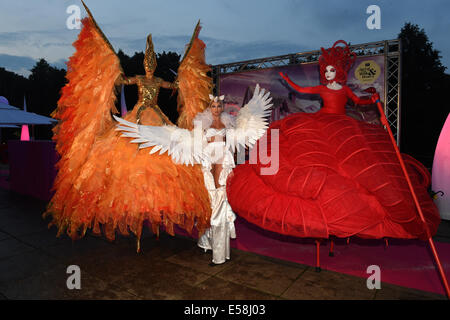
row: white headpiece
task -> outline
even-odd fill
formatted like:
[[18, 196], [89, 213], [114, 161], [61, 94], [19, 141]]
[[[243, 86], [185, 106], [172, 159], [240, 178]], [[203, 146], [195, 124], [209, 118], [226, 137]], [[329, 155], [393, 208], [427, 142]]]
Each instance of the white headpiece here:
[[214, 96], [211, 94], [209, 94], [209, 97], [211, 101], [217, 102], [220, 101], [218, 100], [223, 101], [225, 96], [224, 95], [218, 96]]

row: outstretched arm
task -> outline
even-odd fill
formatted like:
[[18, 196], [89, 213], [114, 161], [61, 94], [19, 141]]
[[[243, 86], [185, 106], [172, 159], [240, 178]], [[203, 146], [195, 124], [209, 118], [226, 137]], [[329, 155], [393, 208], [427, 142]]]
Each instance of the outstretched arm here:
[[318, 94], [320, 93], [320, 86], [310, 87], [302, 87], [294, 83], [288, 76], [281, 72], [279, 72], [280, 76], [293, 88], [297, 91], [301, 93]]
[[128, 77], [122, 76], [121, 84], [128, 85], [137, 84], [137, 77]]
[[162, 81], [161, 86], [163, 88], [167, 89], [171, 89], [175, 90], [178, 89], [178, 80], [173, 81], [175, 82]]
[[137, 82], [137, 77], [126, 77], [122, 72], [117, 78], [114, 84], [116, 85], [114, 86], [125, 85], [129, 85], [136, 84]]
[[348, 86], [345, 86], [346, 93], [349, 98], [356, 104], [354, 105], [369, 105], [374, 104], [374, 102], [373, 95], [371, 98], [367, 99], [362, 99], [355, 95], [352, 91]]

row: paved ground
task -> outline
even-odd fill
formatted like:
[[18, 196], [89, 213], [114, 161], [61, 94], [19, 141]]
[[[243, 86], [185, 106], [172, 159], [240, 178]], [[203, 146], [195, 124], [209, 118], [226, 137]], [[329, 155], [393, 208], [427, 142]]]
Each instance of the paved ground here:
[[[270, 258], [233, 249], [231, 262], [210, 268], [210, 254], [203, 253], [191, 239], [162, 235], [158, 241], [150, 234], [144, 235], [141, 245], [143, 253], [135, 254], [136, 243], [132, 238], [120, 238], [112, 244], [100, 238], [88, 235], [83, 239], [74, 242], [66, 237], [57, 239], [55, 228], [48, 230], [46, 222], [40, 217], [46, 203], [0, 190], [0, 299], [216, 299], [223, 300], [246, 299], [415, 299], [445, 299], [444, 296], [383, 283], [381, 290], [367, 290], [365, 279], [329, 271], [315, 272], [313, 267]], [[68, 265], [78, 265], [81, 270], [81, 290], [69, 290], [66, 285]], [[445, 224], [443, 233], [450, 232], [449, 226]]]

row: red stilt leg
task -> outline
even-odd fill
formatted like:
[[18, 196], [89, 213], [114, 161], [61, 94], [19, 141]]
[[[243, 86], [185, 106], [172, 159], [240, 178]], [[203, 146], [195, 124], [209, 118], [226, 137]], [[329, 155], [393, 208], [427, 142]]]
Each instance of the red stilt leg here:
[[320, 240], [316, 240], [316, 266], [315, 270], [316, 272], [320, 272], [321, 271], [320, 262]]
[[388, 132], [393, 146], [396, 152], [397, 157], [399, 161], [404, 175], [406, 179], [412, 196], [420, 218], [424, 224], [428, 237], [428, 241], [431, 249], [439, 271], [443, 284], [447, 296], [450, 300], [450, 288], [440, 260], [438, 255], [432, 238], [421, 208], [415, 192], [405, 166], [404, 162], [392, 133], [390, 126], [386, 117], [381, 103], [378, 95], [376, 102], [378, 108], [380, 113], [380, 118], [381, 122], [385, 127]]
[[330, 243], [330, 248], [329, 255], [330, 257], [334, 257], [334, 242], [332, 239]]
[[386, 249], [389, 245], [388, 240], [389, 239], [385, 238], [385, 241]]
[[350, 237], [348, 237], [347, 240], [347, 245], [348, 245], [350, 241]]

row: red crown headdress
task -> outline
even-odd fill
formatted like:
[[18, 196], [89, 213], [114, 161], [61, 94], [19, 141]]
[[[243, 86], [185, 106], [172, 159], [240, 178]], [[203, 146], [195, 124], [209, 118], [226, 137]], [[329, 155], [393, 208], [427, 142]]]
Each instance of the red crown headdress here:
[[[326, 84], [329, 82], [325, 77], [326, 67], [330, 65], [336, 69], [336, 79], [332, 80], [344, 85], [346, 84], [348, 71], [349, 71], [356, 59], [356, 54], [350, 50], [348, 44], [342, 40], [337, 40], [331, 48], [327, 49], [321, 48], [322, 54], [319, 58], [320, 73], [320, 77], [321, 83]], [[344, 44], [344, 46], [336, 46], [340, 43]]]

